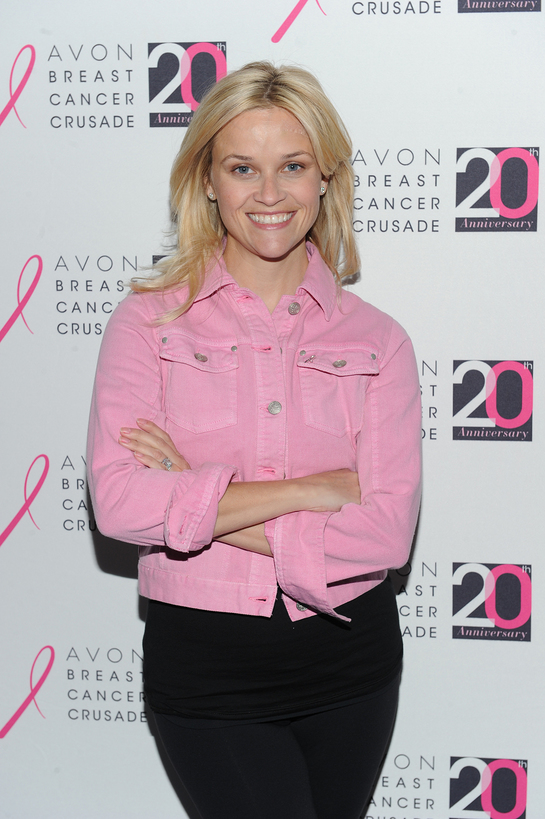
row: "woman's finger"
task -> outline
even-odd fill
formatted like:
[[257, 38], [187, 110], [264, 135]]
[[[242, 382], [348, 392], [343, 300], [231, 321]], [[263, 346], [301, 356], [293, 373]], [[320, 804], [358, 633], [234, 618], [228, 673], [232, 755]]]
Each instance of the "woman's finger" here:
[[149, 444], [145, 442], [136, 440], [129, 437], [121, 436], [118, 442], [135, 453], [145, 456], [159, 462], [160, 462], [170, 454], [164, 451], [168, 448], [155, 445], [155, 442]]
[[138, 460], [150, 468], [168, 469], [169, 463], [173, 464], [168, 471], [180, 471], [190, 468], [189, 464], [172, 443], [170, 437], [165, 434], [168, 441], [154, 434], [137, 429], [125, 427], [120, 430], [118, 442], [126, 448], [132, 451], [135, 456], [139, 455]]
[[185, 461], [177, 449], [170, 436], [167, 432], [153, 422], [146, 419], [139, 418], [136, 422], [143, 431], [148, 434], [153, 436], [163, 443], [157, 443], [157, 446], [162, 447], [164, 443], [167, 445], [169, 454], [175, 453], [177, 456]]
[[[134, 452], [134, 457], [141, 463], [145, 466], [149, 468], [158, 469], [166, 469], [166, 466], [159, 463], [156, 459], [138, 452]], [[173, 471], [178, 471], [177, 469]]]
[[156, 424], [148, 419], [139, 418], [135, 420], [145, 434], [151, 435], [154, 439], [154, 445], [163, 450], [166, 456], [183, 469], [190, 468], [190, 465], [176, 447], [170, 435], [164, 430]]
[[171, 455], [165, 451], [167, 447], [160, 449], [153, 447], [148, 447], [141, 444], [136, 444], [129, 440], [124, 440], [120, 438], [119, 443], [132, 451], [137, 460], [149, 468], [160, 469], [177, 472], [190, 468], [188, 462], [178, 453]]
[[159, 438], [175, 449], [175, 446], [167, 432], [153, 422], [146, 419], [139, 418], [135, 421], [141, 429]]
[[141, 430], [133, 428], [124, 427], [120, 429], [120, 437], [130, 442], [137, 447], [144, 446], [155, 447], [161, 450], [167, 448], [173, 452], [177, 451], [173, 446], [158, 436]]

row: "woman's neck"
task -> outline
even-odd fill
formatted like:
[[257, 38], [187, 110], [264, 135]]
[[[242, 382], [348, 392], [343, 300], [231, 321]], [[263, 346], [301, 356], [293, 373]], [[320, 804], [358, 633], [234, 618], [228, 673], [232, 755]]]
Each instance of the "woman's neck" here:
[[265, 259], [250, 253], [246, 253], [237, 245], [230, 247], [228, 240], [223, 256], [227, 270], [240, 287], [247, 288], [260, 297], [272, 314], [283, 295], [294, 294], [303, 280], [308, 263], [305, 242], [293, 250], [284, 258], [275, 260]]

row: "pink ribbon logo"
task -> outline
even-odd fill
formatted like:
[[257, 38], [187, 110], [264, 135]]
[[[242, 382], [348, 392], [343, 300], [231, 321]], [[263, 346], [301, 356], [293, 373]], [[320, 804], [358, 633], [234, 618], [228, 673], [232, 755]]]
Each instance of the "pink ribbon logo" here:
[[[55, 652], [53, 646], [44, 646], [37, 654], [32, 665], [30, 675], [30, 692], [23, 702], [13, 715], [0, 730], [0, 739], [4, 738], [19, 719], [33, 700], [40, 715], [45, 718], [36, 701], [35, 697], [47, 678], [53, 665], [55, 657]], [[37, 681], [34, 684], [34, 670], [37, 662], [42, 653], [49, 650], [49, 659], [46, 667]]]
[[[16, 103], [19, 98], [29, 79], [35, 64], [36, 56], [35, 48], [31, 45], [27, 44], [21, 48], [15, 59], [10, 72], [9, 87], [10, 99], [4, 108], [0, 113], [0, 127], [12, 109], [21, 125], [26, 128], [20, 117], [16, 107]], [[13, 87], [13, 76], [18, 60], [27, 48], [30, 52], [30, 61], [20, 81], [15, 89]]]
[[[283, 37], [289, 29], [305, 6], [309, 0], [299, 0], [289, 15], [276, 32], [271, 39], [273, 43], [278, 43]], [[320, 5], [319, 0], [316, 0], [317, 5], [324, 15], [326, 14]]]
[[[0, 546], [1, 546], [27, 512], [35, 526], [39, 529], [30, 511], [30, 507], [40, 491], [46, 479], [49, 469], [49, 458], [44, 454], [40, 454], [34, 459], [29, 468], [26, 475], [24, 485], [24, 503], [8, 525], [0, 535]], [[29, 495], [27, 495], [29, 475], [34, 465], [41, 458], [44, 462], [42, 472], [34, 488]]]
[[[24, 309], [31, 297], [40, 279], [43, 269], [43, 262], [41, 256], [35, 255], [29, 258], [25, 264], [19, 276], [17, 287], [17, 306], [8, 320], [0, 330], [0, 342], [3, 340], [19, 316], [21, 316], [23, 321], [29, 332], [33, 332], [28, 325], [23, 314]], [[37, 271], [24, 296], [21, 299], [21, 282], [26, 269], [30, 262], [35, 259], [38, 263]]]

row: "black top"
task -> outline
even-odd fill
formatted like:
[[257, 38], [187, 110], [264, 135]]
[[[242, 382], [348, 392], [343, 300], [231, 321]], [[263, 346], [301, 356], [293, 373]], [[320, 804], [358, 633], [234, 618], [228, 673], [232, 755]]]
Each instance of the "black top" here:
[[359, 699], [380, 690], [395, 678], [400, 670], [402, 647], [395, 596], [391, 582], [387, 579], [365, 594], [337, 608], [338, 612], [351, 618], [350, 624], [321, 614], [295, 622], [290, 620], [283, 602], [277, 598], [271, 618], [193, 609], [150, 600], [144, 640], [144, 679], [146, 698], [153, 711], [166, 714], [215, 720], [259, 721], [310, 713]]

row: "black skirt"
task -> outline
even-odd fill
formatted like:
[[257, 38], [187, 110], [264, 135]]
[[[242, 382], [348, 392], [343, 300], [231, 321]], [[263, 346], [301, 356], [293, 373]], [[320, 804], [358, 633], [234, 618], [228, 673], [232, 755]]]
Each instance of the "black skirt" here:
[[282, 601], [277, 598], [271, 618], [193, 609], [150, 600], [144, 639], [144, 684], [147, 703], [155, 712], [197, 719], [259, 721], [297, 716], [349, 703], [376, 693], [399, 675], [403, 650], [394, 590], [388, 578], [365, 594], [337, 608], [338, 612], [352, 619], [348, 624], [321, 613], [292, 623]]

